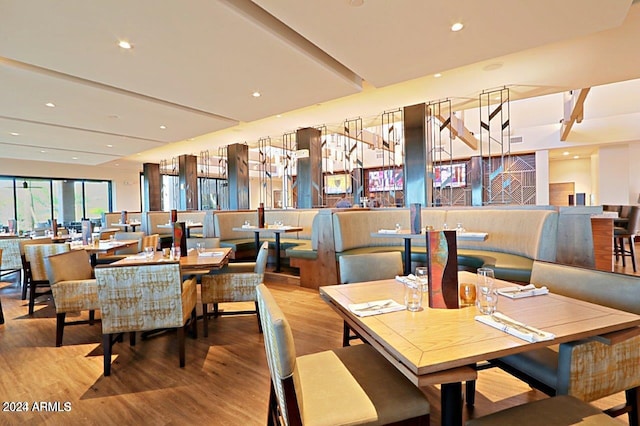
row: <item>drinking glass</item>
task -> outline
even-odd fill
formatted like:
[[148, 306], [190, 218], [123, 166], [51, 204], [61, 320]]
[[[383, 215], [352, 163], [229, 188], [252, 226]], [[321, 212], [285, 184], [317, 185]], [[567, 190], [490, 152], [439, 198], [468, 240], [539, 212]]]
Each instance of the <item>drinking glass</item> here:
[[200, 254], [204, 252], [204, 244], [202, 243], [197, 243], [196, 245], [197, 253]]
[[153, 259], [155, 250], [154, 251], [154, 247], [151, 247], [149, 246], [144, 248], [144, 251], [146, 259], [149, 260]]
[[485, 315], [491, 315], [497, 311], [498, 295], [497, 289], [494, 284], [495, 279], [493, 270], [489, 268], [478, 268], [477, 273], [476, 302], [477, 307], [480, 312]]
[[422, 286], [422, 290], [425, 295], [428, 291], [428, 267], [424, 267], [420, 266], [415, 268], [415, 272], [414, 274], [416, 278], [416, 281]]
[[404, 299], [407, 310], [414, 312], [422, 310], [422, 286], [417, 280], [413, 282], [408, 279], [405, 285], [405, 290]]
[[174, 260], [180, 260], [181, 255], [181, 251], [179, 246], [175, 246], [171, 248], [171, 258]]
[[459, 288], [459, 294], [461, 305], [461, 307], [473, 306], [476, 302], [476, 285], [472, 283], [460, 283]]

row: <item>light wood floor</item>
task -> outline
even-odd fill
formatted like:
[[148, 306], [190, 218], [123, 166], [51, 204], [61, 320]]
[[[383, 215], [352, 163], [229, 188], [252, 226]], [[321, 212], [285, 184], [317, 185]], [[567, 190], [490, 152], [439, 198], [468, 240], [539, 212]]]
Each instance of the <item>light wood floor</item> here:
[[[3, 404], [11, 402], [28, 402], [28, 412], [0, 412], [0, 424], [95, 425], [147, 424], [160, 425], [187, 424], [238, 425], [261, 425], [266, 423], [269, 379], [262, 338], [254, 315], [222, 317], [211, 321], [209, 338], [203, 338], [201, 331], [197, 340], [187, 338], [186, 367], [179, 369], [174, 333], [166, 333], [129, 347], [128, 340], [115, 346], [111, 377], [103, 377], [100, 325], [66, 327], [63, 347], [55, 348], [55, 314], [51, 300], [41, 300], [33, 317], [27, 316], [27, 303], [21, 300], [14, 276], [5, 276], [0, 284], [0, 293], [6, 321], [0, 328], [0, 400]], [[320, 298], [317, 293], [291, 284], [267, 282], [292, 326], [298, 355], [320, 351], [341, 346], [342, 321]], [[521, 382], [496, 369], [480, 372], [477, 388], [476, 405], [473, 410], [465, 409], [465, 418], [480, 416], [500, 409], [546, 397]], [[440, 424], [439, 391], [436, 387], [424, 389], [432, 404], [432, 425]], [[33, 403], [70, 403], [70, 410], [61, 412], [33, 411]], [[623, 402], [622, 394], [594, 403], [602, 409]], [[621, 425], [627, 420], [620, 417]]]

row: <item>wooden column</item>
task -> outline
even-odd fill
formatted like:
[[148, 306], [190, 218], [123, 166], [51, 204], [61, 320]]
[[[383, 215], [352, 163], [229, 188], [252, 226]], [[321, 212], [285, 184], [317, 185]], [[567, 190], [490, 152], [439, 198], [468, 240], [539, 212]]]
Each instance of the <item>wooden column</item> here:
[[593, 241], [594, 258], [595, 264], [595, 269], [601, 270], [609, 272], [613, 272], [614, 267], [613, 244], [613, 218], [607, 217], [592, 217], [591, 222]]
[[227, 147], [228, 180], [229, 204], [229, 209], [234, 210], [249, 209], [249, 179], [248, 146], [244, 144], [232, 144]]
[[197, 171], [197, 157], [193, 155], [182, 155], [178, 157], [179, 171], [179, 199], [180, 201], [179, 206], [181, 210], [198, 210], [198, 194]]
[[322, 195], [320, 191], [321, 187], [322, 171], [321, 131], [314, 128], [304, 128], [298, 130], [296, 134], [297, 150], [309, 150], [309, 156], [305, 158], [299, 158], [297, 162], [297, 177], [296, 181], [297, 193], [297, 208], [311, 208], [320, 206], [322, 203]]
[[431, 191], [426, 190], [431, 187], [431, 183], [427, 176], [427, 151], [426, 128], [425, 118], [426, 116], [426, 105], [423, 103], [404, 108], [405, 150], [404, 148], [405, 162], [404, 170], [405, 184], [405, 189], [404, 202], [406, 207], [416, 203], [426, 206], [431, 205], [430, 198]]
[[162, 181], [159, 164], [149, 163], [143, 163], [143, 179], [144, 183], [143, 194], [143, 211], [162, 211], [161, 200], [161, 193]]

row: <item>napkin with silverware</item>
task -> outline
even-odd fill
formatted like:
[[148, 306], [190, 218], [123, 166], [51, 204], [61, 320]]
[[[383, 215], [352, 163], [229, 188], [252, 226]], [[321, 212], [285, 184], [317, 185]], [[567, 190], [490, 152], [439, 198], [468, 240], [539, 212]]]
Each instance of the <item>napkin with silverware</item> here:
[[498, 294], [514, 299], [548, 294], [549, 292], [548, 288], [545, 286], [538, 288], [533, 284], [522, 286], [517, 286], [498, 288]]
[[412, 285], [416, 283], [416, 277], [414, 274], [410, 274], [406, 276], [397, 276], [395, 277], [396, 281], [398, 281], [404, 284], [410, 284]]
[[475, 317], [475, 320], [495, 328], [526, 341], [533, 343], [541, 341], [551, 340], [555, 338], [554, 334], [533, 327], [513, 319], [501, 313], [497, 312], [491, 315], [480, 315]]
[[391, 299], [386, 299], [384, 300], [379, 300], [356, 304], [349, 304], [348, 307], [351, 312], [361, 317], [369, 316], [403, 310], [406, 309], [405, 305], [400, 304]]

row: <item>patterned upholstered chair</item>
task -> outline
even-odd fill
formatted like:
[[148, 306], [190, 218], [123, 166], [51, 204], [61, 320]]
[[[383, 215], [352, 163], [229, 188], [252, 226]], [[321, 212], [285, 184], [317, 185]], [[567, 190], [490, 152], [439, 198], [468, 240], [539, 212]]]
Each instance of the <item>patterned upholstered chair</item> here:
[[25, 259], [28, 264], [29, 301], [28, 306], [28, 311], [29, 315], [33, 315], [36, 296], [37, 297], [51, 292], [50, 288], [47, 291], [39, 293], [37, 291], [38, 287], [46, 286], [50, 286], [45, 265], [45, 258], [52, 255], [70, 251], [70, 246], [67, 242], [63, 244], [29, 244], [24, 246], [25, 254]]
[[25, 246], [33, 244], [52, 244], [53, 242], [51, 238], [41, 238], [33, 239], [30, 238], [26, 239], [19, 239], [19, 247], [20, 257], [22, 265], [22, 300], [25, 300], [27, 297], [27, 291], [29, 287], [30, 274], [30, 270], [29, 263], [26, 259], [25, 252]]
[[159, 234], [153, 234], [149, 235], [145, 235], [142, 240], [141, 246], [143, 251], [145, 247], [154, 247], [154, 251], [158, 249], [159, 239]]
[[426, 396], [380, 354], [369, 345], [356, 345], [297, 357], [292, 332], [288, 322], [272, 295], [264, 284], [260, 284], [256, 289], [264, 335], [264, 342], [271, 379], [271, 388], [269, 402], [268, 424], [302, 425], [323, 424], [339, 425], [346, 424], [401, 424], [428, 425], [430, 409]]
[[177, 329], [178, 338], [179, 366], [185, 367], [185, 331], [190, 319], [195, 335], [195, 307], [197, 299], [196, 278], [182, 281], [179, 264], [175, 262], [168, 263], [131, 266], [98, 265], [95, 270], [98, 292], [98, 298], [101, 311], [104, 354], [104, 376], [110, 376], [112, 347], [119, 334], [128, 332], [130, 336], [130, 344], [135, 346], [135, 332], [171, 328]]
[[[207, 305], [212, 302], [214, 309], [213, 314], [214, 318], [221, 314], [218, 308], [219, 303], [234, 302], [245, 302], [252, 301], [255, 305], [255, 311], [224, 311], [224, 315], [256, 313], [258, 317], [259, 330], [262, 331], [260, 326], [259, 311], [256, 300], [255, 287], [263, 281], [268, 255], [268, 242], [265, 241], [261, 246], [257, 257], [256, 262], [251, 262], [243, 263], [234, 268], [234, 264], [226, 265], [230, 268], [224, 268], [221, 273], [203, 275], [201, 279], [201, 298], [203, 309], [203, 326], [205, 338], [208, 336], [208, 319], [209, 315]], [[245, 272], [249, 267], [253, 267], [250, 272]]]
[[23, 265], [20, 252], [20, 239], [12, 238], [8, 238], [6, 239], [0, 239], [0, 249], [2, 249], [4, 254], [1, 262], [0, 263], [0, 276], [11, 274], [18, 272], [22, 275], [21, 279], [23, 287], [23, 301], [26, 297], [27, 286], [26, 279], [23, 269]]
[[[341, 284], [345, 284], [386, 279], [391, 279], [398, 275], [402, 275], [403, 269], [402, 256], [400, 252], [382, 252], [380, 253], [372, 253], [353, 255], [347, 255], [339, 257], [339, 271]], [[350, 327], [343, 321], [343, 346], [349, 346], [351, 340], [359, 338], [352, 335]]]
[[[87, 324], [93, 325], [95, 310], [99, 308], [96, 281], [93, 277], [93, 270], [90, 263], [90, 255], [84, 250], [74, 250], [50, 256], [45, 258], [45, 267], [52, 292], [56, 311], [56, 347], [62, 346], [64, 328], [66, 325]], [[70, 322], [65, 322], [66, 314], [89, 310], [89, 321], [82, 320]]]

